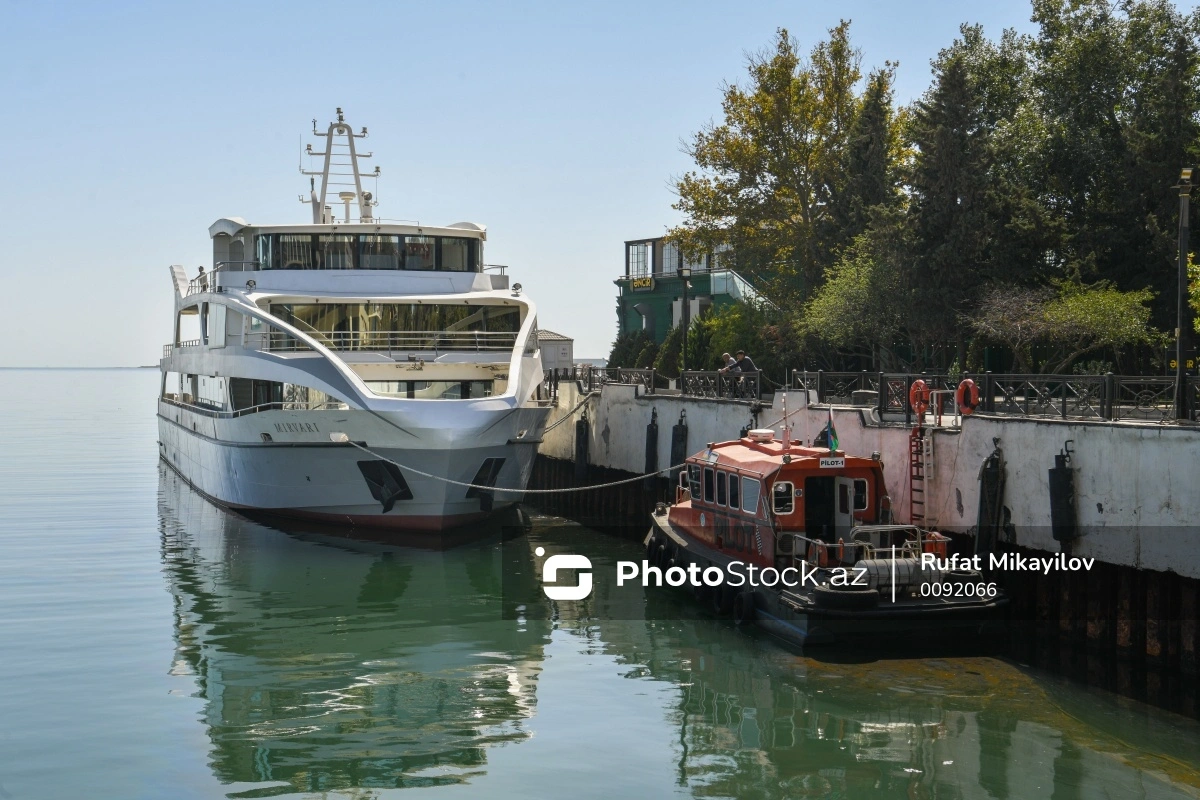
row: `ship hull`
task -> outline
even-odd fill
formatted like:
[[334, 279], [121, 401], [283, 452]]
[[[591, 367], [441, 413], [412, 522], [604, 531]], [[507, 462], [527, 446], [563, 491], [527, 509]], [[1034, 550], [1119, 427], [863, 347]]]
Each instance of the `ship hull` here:
[[[482, 521], [519, 501], [529, 479], [548, 410], [536, 407], [493, 411], [462, 409], [452, 427], [423, 429], [399, 426], [385, 415], [355, 410], [308, 412], [271, 411], [233, 419], [215, 418], [167, 403], [159, 403], [160, 457], [193, 487], [212, 500], [229, 508], [341, 525], [420, 531], [443, 531]], [[334, 431], [367, 448], [330, 441]], [[483, 480], [495, 489], [479, 490], [464, 485]]]

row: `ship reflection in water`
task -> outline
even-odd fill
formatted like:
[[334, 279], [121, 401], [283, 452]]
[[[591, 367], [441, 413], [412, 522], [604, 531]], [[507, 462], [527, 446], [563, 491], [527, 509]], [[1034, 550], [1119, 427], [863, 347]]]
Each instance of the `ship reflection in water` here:
[[439, 786], [438, 797], [805, 797], [870, 798], [1200, 797], [1200, 724], [982, 656], [852, 661], [835, 652], [798, 655], [757, 634], [694, 613], [690, 599], [652, 589], [639, 599], [644, 617], [600, 581], [589, 601], [531, 606], [525, 618], [501, 619], [501, 575], [533, 572], [534, 548], [585, 554], [598, 566], [641, 557], [641, 545], [542, 520], [501, 547], [499, 535], [449, 550], [420, 549], [268, 527], [214, 508], [165, 468], [160, 471], [162, 558], [175, 605], [176, 673], [194, 681], [211, 747], [210, 768], [234, 798], [327, 792], [329, 796], [414, 796], [409, 788]]

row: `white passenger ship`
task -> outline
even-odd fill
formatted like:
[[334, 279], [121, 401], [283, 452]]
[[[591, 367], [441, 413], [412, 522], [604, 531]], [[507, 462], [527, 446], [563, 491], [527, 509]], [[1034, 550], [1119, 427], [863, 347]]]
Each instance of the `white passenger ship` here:
[[[214, 253], [212, 269], [189, 280], [182, 266], [171, 267], [175, 293], [175, 334], [160, 363], [162, 383], [158, 409], [161, 457], [202, 493], [227, 506], [357, 525], [442, 530], [480, 519], [520, 498], [518, 494], [486, 488], [525, 489], [549, 411], [536, 402], [542, 375], [534, 305], [502, 271], [483, 268], [484, 227], [469, 222], [433, 227], [376, 219], [372, 194], [364, 190], [360, 161], [373, 155], [355, 150], [368, 131], [353, 132], [340, 110], [323, 135], [324, 151], [307, 150], [322, 166], [310, 171], [311, 224], [259, 225], [234, 217], [220, 219], [209, 228]], [[341, 204], [339, 220], [325, 200], [334, 191]]]

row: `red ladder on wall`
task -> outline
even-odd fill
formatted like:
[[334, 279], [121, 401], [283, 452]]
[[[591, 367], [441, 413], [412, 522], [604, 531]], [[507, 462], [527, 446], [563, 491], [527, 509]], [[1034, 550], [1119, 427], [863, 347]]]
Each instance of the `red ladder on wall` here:
[[925, 508], [925, 468], [923, 447], [924, 443], [923, 439], [924, 429], [919, 425], [913, 428], [910, 437], [910, 518], [911, 524], [920, 526], [924, 525], [926, 517]]

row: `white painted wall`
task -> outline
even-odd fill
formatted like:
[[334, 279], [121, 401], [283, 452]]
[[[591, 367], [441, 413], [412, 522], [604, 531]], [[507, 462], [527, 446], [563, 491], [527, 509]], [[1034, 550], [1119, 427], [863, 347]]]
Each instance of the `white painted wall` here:
[[[941, 529], [971, 533], [976, 523], [979, 498], [978, 472], [998, 436], [1006, 461], [1005, 505], [1010, 509], [1018, 545], [1056, 553], [1061, 547], [1051, 536], [1048, 472], [1067, 439], [1073, 440], [1078, 520], [1085, 533], [1074, 543], [1072, 554], [1105, 562], [1200, 577], [1200, 431], [1169, 425], [1030, 420], [973, 415], [960, 428], [935, 429], [931, 478], [926, 481], [927, 520]], [[600, 395], [587, 402], [591, 464], [640, 473], [644, 469], [646, 428], [654, 408], [658, 410], [658, 465], [669, 467], [671, 429], [685, 409], [689, 426], [688, 453], [696, 453], [709, 442], [733, 439], [750, 419], [747, 405], [693, 398], [640, 394], [635, 386], [606, 385]], [[842, 451], [859, 454], [881, 453], [887, 485], [900, 520], [909, 518], [908, 446], [910, 429], [900, 423], [876, 423], [867, 409], [843, 407], [833, 411]], [[793, 437], [810, 442], [828, 422], [827, 408], [804, 408], [801, 394], [776, 395], [773, 406], [760, 413], [758, 425], [780, 431], [785, 401]], [[540, 453], [562, 459], [574, 458], [574, 417], [546, 434]], [[563, 382], [551, 425], [582, 399], [575, 386]]]

